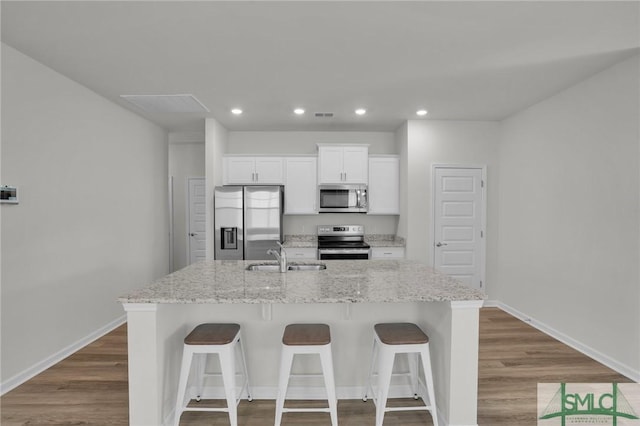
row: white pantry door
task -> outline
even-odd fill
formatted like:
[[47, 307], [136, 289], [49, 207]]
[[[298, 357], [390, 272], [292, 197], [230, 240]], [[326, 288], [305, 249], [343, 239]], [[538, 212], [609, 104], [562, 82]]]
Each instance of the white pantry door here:
[[188, 178], [188, 233], [187, 237], [188, 241], [188, 254], [189, 264], [202, 260], [206, 258], [206, 231], [206, 201], [205, 178]]
[[485, 249], [484, 234], [485, 197], [484, 172], [484, 168], [444, 167], [435, 166], [434, 174], [434, 267], [473, 288], [484, 290]]

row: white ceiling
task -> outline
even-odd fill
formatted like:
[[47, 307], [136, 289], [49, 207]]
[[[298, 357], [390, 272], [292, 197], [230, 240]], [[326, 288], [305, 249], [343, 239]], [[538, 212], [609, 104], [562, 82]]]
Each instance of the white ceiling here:
[[[426, 119], [499, 120], [638, 52], [640, 45], [640, 3], [603, 1], [461, 2], [335, 2], [285, 2], [83, 1], [1, 1], [2, 41], [100, 94], [156, 122], [171, 131], [202, 130], [204, 117], [214, 117], [230, 130], [355, 130], [392, 131], [406, 119], [414, 119], [419, 106], [430, 110]], [[145, 113], [122, 99], [119, 95], [167, 95], [194, 94], [211, 112], [171, 113]], [[313, 118], [315, 111], [334, 112], [334, 118]], [[305, 117], [295, 116], [291, 110], [299, 105], [307, 110]], [[240, 117], [232, 116], [228, 110], [237, 106], [246, 111]], [[367, 116], [356, 116], [353, 111], [361, 105], [368, 110]]]

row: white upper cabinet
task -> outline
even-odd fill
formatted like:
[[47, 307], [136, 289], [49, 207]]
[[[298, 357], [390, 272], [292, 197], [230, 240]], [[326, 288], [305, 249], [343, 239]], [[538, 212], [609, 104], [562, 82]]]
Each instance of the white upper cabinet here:
[[234, 156], [224, 156], [223, 184], [227, 185], [238, 184], [244, 185], [259, 184], [269, 184], [280, 185], [284, 184], [284, 166], [282, 157], [272, 157], [268, 156], [262, 157]]
[[400, 214], [399, 189], [399, 181], [400, 175], [399, 158], [396, 156], [373, 156], [369, 158], [369, 184], [368, 188], [369, 204], [368, 214], [393, 215]]
[[285, 157], [285, 214], [317, 214], [316, 202], [317, 190], [317, 157]]
[[283, 159], [280, 157], [256, 157], [255, 162], [256, 179], [258, 183], [284, 184], [284, 178]]
[[318, 184], [367, 184], [368, 178], [368, 145], [324, 145], [318, 144]]

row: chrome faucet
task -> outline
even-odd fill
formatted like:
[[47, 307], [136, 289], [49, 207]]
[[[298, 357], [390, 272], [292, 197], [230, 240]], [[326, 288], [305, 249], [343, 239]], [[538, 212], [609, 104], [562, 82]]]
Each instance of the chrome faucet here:
[[277, 245], [278, 245], [280, 249], [279, 253], [277, 250], [273, 249], [269, 249], [266, 254], [271, 254], [275, 256], [276, 259], [279, 263], [280, 268], [280, 272], [283, 273], [287, 272], [287, 266], [286, 251], [283, 247], [281, 243], [278, 241], [276, 241]]

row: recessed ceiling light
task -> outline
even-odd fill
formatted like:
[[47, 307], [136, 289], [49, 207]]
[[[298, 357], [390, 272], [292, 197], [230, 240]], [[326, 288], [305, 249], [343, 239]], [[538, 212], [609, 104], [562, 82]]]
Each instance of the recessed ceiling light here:
[[305, 112], [305, 110], [301, 108], [297, 108], [293, 110], [296, 115], [303, 115]]
[[423, 109], [419, 109], [421, 110], [416, 111], [416, 114], [419, 116], [424, 116], [428, 114], [427, 110]]
[[355, 112], [358, 115], [362, 115], [366, 114], [366, 109], [362, 108], [358, 108], [360, 109], [356, 109]]
[[242, 109], [236, 108], [235, 108], [231, 110], [231, 113], [235, 115], [239, 115], [243, 113]]

